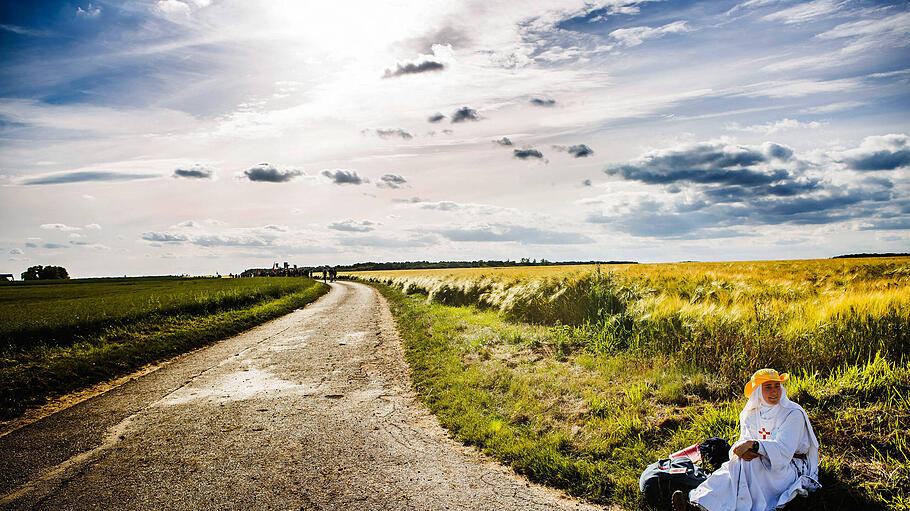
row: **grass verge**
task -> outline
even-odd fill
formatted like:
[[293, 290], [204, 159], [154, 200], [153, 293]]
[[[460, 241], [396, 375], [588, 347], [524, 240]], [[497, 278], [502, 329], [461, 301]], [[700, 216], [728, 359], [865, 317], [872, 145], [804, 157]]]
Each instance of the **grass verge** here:
[[269, 297], [249, 306], [233, 307], [221, 310], [148, 315], [132, 322], [113, 325], [76, 338], [65, 346], [44, 343], [25, 349], [7, 349], [0, 356], [0, 421], [16, 417], [29, 408], [42, 405], [48, 400], [130, 372], [146, 364], [160, 361], [170, 357], [220, 340], [286, 314], [315, 300], [327, 292], [330, 288], [324, 284], [313, 281], [309, 286], [277, 298]]
[[[441, 305], [427, 300], [425, 295], [406, 295], [382, 284], [374, 284], [388, 300], [399, 328], [414, 386], [422, 400], [456, 439], [478, 447], [529, 478], [599, 503], [615, 503], [629, 509], [648, 509], [638, 491], [638, 477], [646, 465], [678, 449], [714, 435], [734, 440], [738, 433], [738, 413], [743, 404], [740, 385], [667, 354], [645, 354], [622, 350], [611, 353], [592, 352], [562, 328], [505, 322], [498, 311]], [[822, 488], [802, 506], [814, 510], [865, 509], [910, 509], [910, 473], [908, 421], [910, 417], [910, 365], [890, 363], [879, 356], [865, 363], [848, 365], [828, 375], [796, 374], [788, 386], [791, 396], [807, 408], [822, 446]]]

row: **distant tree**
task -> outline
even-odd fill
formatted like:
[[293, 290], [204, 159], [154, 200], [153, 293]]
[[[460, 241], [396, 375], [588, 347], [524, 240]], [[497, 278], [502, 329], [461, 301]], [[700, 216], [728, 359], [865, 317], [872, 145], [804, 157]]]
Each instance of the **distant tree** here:
[[67, 271], [64, 267], [51, 265], [45, 266], [37, 265], [28, 268], [26, 271], [21, 274], [22, 280], [40, 280], [63, 279], [70, 279]]

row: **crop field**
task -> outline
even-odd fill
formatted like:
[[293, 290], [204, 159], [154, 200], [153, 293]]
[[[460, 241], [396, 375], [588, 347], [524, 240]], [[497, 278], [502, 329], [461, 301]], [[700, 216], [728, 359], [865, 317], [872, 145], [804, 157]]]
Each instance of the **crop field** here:
[[365, 272], [350, 276], [376, 284], [389, 299], [398, 322], [415, 386], [426, 403], [459, 439], [479, 447], [535, 479], [600, 502], [618, 503], [631, 509], [647, 509], [638, 493], [637, 480], [645, 465], [711, 435], [736, 440], [743, 382], [759, 367], [773, 367], [792, 374], [787, 393], [807, 409], [821, 443], [823, 488], [801, 506], [810, 509], [910, 509], [910, 336], [910, 258], [833, 259], [835, 260], [673, 264], [376, 272]]
[[144, 278], [88, 279], [65, 281], [20, 282], [0, 285], [0, 420], [8, 419], [47, 399], [134, 370], [140, 366], [223, 338], [303, 306], [327, 291], [328, 287], [311, 279], [289, 277], [232, 279], [154, 277]]

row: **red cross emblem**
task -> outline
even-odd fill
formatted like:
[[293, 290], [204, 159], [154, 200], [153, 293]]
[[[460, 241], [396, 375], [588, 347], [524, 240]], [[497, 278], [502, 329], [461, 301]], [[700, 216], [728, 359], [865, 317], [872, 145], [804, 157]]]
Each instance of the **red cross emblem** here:
[[763, 426], [758, 432], [762, 437], [763, 440], [767, 438], [767, 437], [772, 433], [765, 428]]

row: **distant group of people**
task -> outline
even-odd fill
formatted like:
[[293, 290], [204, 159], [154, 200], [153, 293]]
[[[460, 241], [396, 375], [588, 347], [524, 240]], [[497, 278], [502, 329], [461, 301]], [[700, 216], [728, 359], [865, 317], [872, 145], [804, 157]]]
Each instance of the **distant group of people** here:
[[337, 270], [333, 268], [325, 267], [322, 270], [324, 282], [335, 282], [337, 278]]

